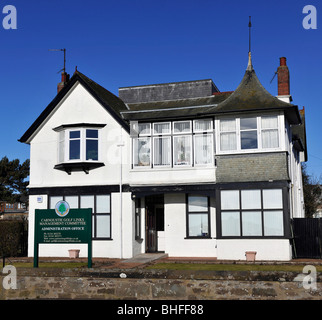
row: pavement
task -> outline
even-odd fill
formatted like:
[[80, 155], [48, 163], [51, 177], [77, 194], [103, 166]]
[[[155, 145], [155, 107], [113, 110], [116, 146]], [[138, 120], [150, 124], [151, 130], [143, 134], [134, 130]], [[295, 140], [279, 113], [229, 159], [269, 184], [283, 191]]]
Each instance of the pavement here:
[[142, 254], [139, 254], [135, 256], [132, 258], [121, 261], [123, 263], [133, 263], [146, 264], [156, 260], [162, 259], [167, 257], [168, 255], [169, 254], [161, 253], [146, 253]]

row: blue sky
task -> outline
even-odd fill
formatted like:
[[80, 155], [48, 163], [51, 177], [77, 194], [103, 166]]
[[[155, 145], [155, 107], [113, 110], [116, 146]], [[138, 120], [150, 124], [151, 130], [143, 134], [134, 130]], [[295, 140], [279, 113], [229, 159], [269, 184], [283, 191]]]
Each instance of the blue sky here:
[[[53, 1], [27, 0], [2, 0], [0, 4], [0, 15], [1, 21], [6, 15], [1, 13], [5, 5], [14, 5], [17, 10], [17, 30], [5, 30], [0, 23], [0, 90], [1, 94], [0, 157], [6, 156], [10, 159], [19, 158], [22, 162], [29, 157], [29, 147], [17, 141], [54, 97], [60, 77], [59, 71], [63, 65], [63, 56], [61, 52], [49, 52], [50, 48], [67, 48], [67, 72], [73, 74], [76, 65], [80, 71], [117, 95], [119, 87], [146, 84], [203, 79], [211, 78], [221, 91], [235, 90], [242, 78], [247, 65], [248, 41], [248, 17], [252, 15], [252, 54], [254, 68], [262, 84], [272, 95], [277, 95], [277, 78], [270, 82], [279, 64], [279, 57], [285, 56], [290, 70], [293, 103], [306, 110], [307, 137], [309, 160], [307, 164], [309, 173], [319, 177], [322, 173], [322, 145], [321, 141], [322, 107], [321, 99], [322, 83], [322, 23], [322, 5], [321, 1], [279, 0], [264, 1], [170, 0], [123, 0], [107, 1], [57, 0]], [[313, 4], [317, 10], [317, 30], [305, 30], [301, 24], [305, 16], [302, 12], [304, 5]]]

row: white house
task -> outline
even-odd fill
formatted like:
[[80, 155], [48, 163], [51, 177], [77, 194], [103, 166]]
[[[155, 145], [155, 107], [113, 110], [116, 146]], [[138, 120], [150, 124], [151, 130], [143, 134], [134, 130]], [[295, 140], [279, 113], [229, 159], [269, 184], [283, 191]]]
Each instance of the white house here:
[[[290, 221], [294, 217], [304, 217], [301, 171], [301, 162], [306, 160], [305, 128], [298, 107], [292, 104], [289, 89], [289, 76], [285, 58], [281, 58], [281, 64], [278, 70], [279, 96], [274, 97], [260, 84], [250, 60], [241, 83], [234, 92], [220, 92], [211, 79], [121, 88], [117, 97], [78, 71], [69, 80], [65, 73], [57, 95], [19, 140], [30, 145], [29, 257], [33, 255], [34, 219], [35, 209], [53, 208], [58, 201], [64, 199], [73, 208], [93, 208], [93, 257], [129, 258], [141, 253], [162, 251], [173, 257], [216, 257], [220, 259], [245, 260], [245, 251], [257, 251], [257, 260], [288, 260], [292, 258]], [[39, 252], [39, 256], [68, 256], [68, 249], [80, 249], [80, 256], [87, 257], [87, 245], [42, 244]]]

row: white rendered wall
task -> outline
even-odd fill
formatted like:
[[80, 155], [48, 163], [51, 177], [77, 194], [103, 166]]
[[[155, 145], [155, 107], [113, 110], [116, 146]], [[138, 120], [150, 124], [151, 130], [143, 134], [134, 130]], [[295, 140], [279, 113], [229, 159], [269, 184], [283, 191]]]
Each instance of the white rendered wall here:
[[217, 256], [218, 260], [246, 260], [245, 251], [257, 251], [256, 260], [263, 260], [286, 261], [291, 260], [292, 257], [290, 244], [288, 239], [233, 239], [222, 239], [217, 241]]
[[[123, 183], [128, 183], [129, 135], [111, 115], [94, 99], [82, 85], [77, 84], [65, 98], [55, 109], [49, 117], [45, 124], [40, 128], [30, 142], [31, 149], [30, 154], [30, 187], [95, 185], [119, 184], [120, 148], [118, 145], [122, 140], [124, 143], [122, 159], [123, 167]], [[87, 175], [83, 172], [72, 172], [71, 176], [62, 171], [53, 169], [58, 162], [58, 139], [59, 133], [52, 129], [65, 124], [83, 123], [106, 124], [105, 127], [99, 130], [100, 137], [99, 144], [99, 161], [104, 162], [105, 166], [90, 171]]]
[[[169, 257], [217, 257], [217, 251], [215, 247], [216, 243], [216, 239], [186, 239], [186, 201], [185, 194], [164, 194], [164, 201], [165, 229], [164, 235], [165, 237], [165, 253], [168, 253]], [[216, 229], [215, 224], [215, 208], [211, 206], [210, 218], [211, 222], [211, 234], [214, 238]]]

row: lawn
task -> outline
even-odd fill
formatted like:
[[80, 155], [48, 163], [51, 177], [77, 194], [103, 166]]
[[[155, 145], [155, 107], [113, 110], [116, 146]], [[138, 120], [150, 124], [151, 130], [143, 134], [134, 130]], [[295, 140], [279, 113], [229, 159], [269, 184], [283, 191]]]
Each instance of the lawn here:
[[[39, 262], [39, 268], [78, 268], [87, 267], [87, 262]], [[14, 262], [10, 264], [17, 268], [31, 268], [33, 267], [33, 263], [31, 262]]]
[[[199, 263], [157, 263], [147, 267], [146, 269], [176, 270], [183, 270], [198, 271], [202, 270], [209, 271], [279, 271], [294, 272], [301, 273], [305, 265], [285, 264], [262, 264], [264, 265], [256, 264], [235, 264]], [[318, 272], [322, 272], [322, 266], [315, 266], [317, 271]]]

